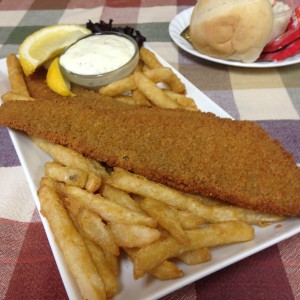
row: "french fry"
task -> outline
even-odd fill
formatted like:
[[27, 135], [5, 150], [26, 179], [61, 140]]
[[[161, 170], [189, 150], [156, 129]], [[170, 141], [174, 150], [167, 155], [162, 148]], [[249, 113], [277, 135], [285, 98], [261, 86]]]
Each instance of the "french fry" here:
[[[110, 266], [109, 261], [105, 259], [104, 250], [100, 246], [92, 241], [92, 239], [89, 239], [89, 234], [86, 234], [85, 229], [81, 225], [80, 221], [82, 220], [78, 217], [84, 208], [74, 205], [71, 206], [67, 199], [63, 199], [64, 205], [66, 207], [69, 214], [77, 230], [81, 235], [94, 263], [97, 270], [100, 276], [103, 281], [105, 288], [107, 297], [113, 296], [118, 290], [119, 286], [118, 281], [116, 275]], [[119, 253], [118, 249], [117, 247], [117, 253]]]
[[53, 144], [49, 142], [44, 139], [37, 137], [31, 136], [31, 138], [36, 145], [51, 156], [54, 160], [62, 165], [70, 167], [79, 168], [95, 174], [98, 176], [108, 176], [108, 174], [103, 166], [98, 162], [92, 159], [85, 157], [81, 154], [69, 148], [57, 144]]
[[64, 256], [64, 258], [72, 275], [77, 283], [80, 291], [84, 299], [106, 299], [106, 293], [104, 284], [95, 267], [88, 250], [82, 238], [76, 229], [57, 194], [56, 194], [54, 189], [44, 184], [39, 190], [38, 193], [41, 205], [41, 213], [46, 218], [53, 233], [56, 241]]
[[45, 170], [45, 175], [57, 181], [65, 182], [67, 184], [77, 186], [83, 188], [84, 188], [88, 175], [84, 170], [66, 167], [54, 162], [48, 162], [44, 164]]
[[155, 105], [159, 107], [168, 108], [178, 108], [179, 106], [176, 102], [165, 94], [160, 88], [156, 86], [156, 84], [140, 72], [135, 72], [134, 75], [134, 80], [138, 89]]
[[179, 210], [175, 208], [173, 208], [174, 213], [176, 213], [180, 221], [181, 225], [183, 229], [195, 229], [204, 224], [207, 221], [202, 217], [200, 217], [190, 212], [186, 211]]
[[28, 91], [26, 83], [24, 79], [24, 74], [19, 60], [17, 56], [13, 53], [12, 53], [7, 56], [7, 58], [6, 63], [7, 61], [8, 76], [11, 87], [13, 91], [19, 94], [30, 97], [29, 91]]
[[159, 62], [159, 61], [153, 52], [148, 49], [144, 47], [141, 47], [140, 50], [140, 57], [143, 62], [151, 69], [162, 67], [164, 66]]
[[166, 230], [171, 236], [181, 243], [189, 242], [187, 236], [181, 225], [180, 220], [177, 214], [172, 209], [162, 202], [156, 200], [151, 198], [145, 198], [140, 204], [141, 208], [150, 216], [158, 222], [160, 226]]
[[13, 91], [10, 91], [1, 96], [3, 102], [12, 101], [34, 101], [35, 99], [29, 96], [21, 94], [18, 93]]
[[141, 213], [142, 211], [138, 203], [130, 197], [130, 195], [122, 190], [116, 188], [108, 184], [103, 184], [103, 185], [100, 192], [102, 196], [108, 199], [109, 200], [119, 204], [127, 208]]
[[158, 265], [162, 263], [163, 261], [173, 257], [177, 257], [184, 252], [195, 250], [201, 248], [206, 248], [252, 240], [254, 236], [254, 229], [246, 223], [238, 221], [229, 221], [227, 222], [213, 224], [209, 224], [198, 229], [190, 230], [186, 231], [189, 239], [189, 243], [183, 244], [180, 243], [170, 236], [163, 236], [158, 241], [151, 244], [140, 249], [139, 250], [134, 259], [134, 278], [137, 279], [144, 276], [148, 272]]
[[185, 264], [190, 265], [194, 265], [203, 263], [207, 261], [211, 260], [211, 254], [208, 248], [200, 248], [202, 249], [198, 249], [184, 252], [180, 254], [177, 258], [184, 262]]
[[160, 232], [159, 230], [142, 225], [136, 224], [132, 224], [110, 223], [110, 227], [114, 235], [117, 245], [121, 247], [132, 248], [138, 247], [139, 248], [145, 246], [154, 242], [158, 240], [160, 236]]
[[197, 111], [198, 109], [193, 99], [186, 96], [182, 94], [174, 92], [174, 91], [169, 90], [165, 89], [164, 91], [168, 96], [176, 101], [180, 106], [190, 110], [194, 110]]
[[116, 256], [120, 255], [119, 249], [115, 241], [114, 236], [110, 229], [110, 227], [103, 223], [100, 217], [98, 216], [81, 205], [79, 201], [76, 200], [76, 198], [65, 198], [63, 201], [66, 208], [73, 216], [85, 237], [89, 239], [99, 246], [105, 251], [109, 252]]
[[132, 97], [134, 98], [136, 106], [137, 105], [151, 107], [152, 105], [150, 101], [145, 97], [143, 93], [141, 93], [138, 89], [134, 89], [132, 92]]
[[119, 168], [115, 168], [113, 173], [107, 181], [110, 184], [129, 193], [137, 194], [142, 196], [156, 199], [161, 201], [180, 210], [188, 211], [200, 217], [204, 218], [209, 222], [213, 223], [218, 222], [234, 220], [240, 220], [252, 224], [260, 224], [263, 222], [277, 222], [282, 220], [282, 217], [275, 215], [262, 213], [251, 210], [240, 208], [235, 206], [207, 205], [201, 202], [195, 197], [190, 196], [181, 192], [158, 183], [149, 180], [144, 177], [131, 173]]
[[173, 73], [171, 69], [166, 67], [158, 67], [160, 68], [148, 69], [143, 71], [143, 74], [148, 78], [154, 82], [157, 83], [162, 82], [167, 83], [173, 75]]
[[60, 193], [67, 197], [71, 199], [76, 199], [80, 204], [80, 205], [85, 207], [101, 217], [104, 220], [108, 222], [118, 223], [133, 224], [138, 224], [147, 226], [152, 227], [156, 227], [157, 223], [155, 220], [145, 215], [140, 213], [124, 207], [116, 203], [110, 201], [98, 194], [93, 194], [74, 186], [68, 186], [62, 183], [56, 183], [56, 187]]
[[118, 278], [111, 268], [108, 261], [106, 260], [105, 255], [103, 251], [100, 247], [89, 240], [85, 238], [84, 237], [84, 241], [92, 258], [92, 259], [99, 274], [103, 281], [105, 288], [106, 292], [106, 296], [109, 298], [113, 296], [118, 292], [119, 288], [119, 283]]
[[127, 91], [135, 90], [136, 86], [134, 79], [133, 80], [133, 75], [129, 75], [128, 77], [113, 82], [99, 89], [99, 93], [105, 95], [114, 97], [113, 96], [119, 95]]
[[[173, 280], [181, 277], [184, 275], [182, 270], [173, 262], [165, 260], [159, 265], [149, 271], [150, 274], [157, 278], [161, 280]], [[138, 248], [133, 249], [131, 248], [123, 248], [123, 249], [128, 255], [133, 262], [135, 257], [138, 251]]]

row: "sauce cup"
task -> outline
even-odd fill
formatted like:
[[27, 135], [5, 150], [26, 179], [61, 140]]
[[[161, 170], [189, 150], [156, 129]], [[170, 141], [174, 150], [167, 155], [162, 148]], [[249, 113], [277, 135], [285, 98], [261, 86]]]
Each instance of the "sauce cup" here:
[[[90, 89], [97, 89], [110, 83], [119, 80], [128, 76], [132, 73], [139, 60], [139, 48], [135, 40], [131, 37], [125, 34], [116, 32], [100, 32], [102, 33], [93, 34], [79, 40], [65, 49], [59, 59], [61, 71], [64, 77], [74, 84]], [[109, 57], [105, 57], [100, 48], [102, 46], [95, 43], [91, 43], [90, 46], [82, 51], [82, 55], [93, 52], [93, 59], [88, 62], [89, 63], [79, 61], [77, 64], [79, 67], [74, 71], [75, 60], [81, 56], [81, 54], [75, 54], [74, 61], [69, 60], [67, 64], [64, 60], [64, 55], [66, 55], [71, 48], [74, 53], [74, 47], [78, 47], [83, 40], [91, 39], [97, 39], [97, 37], [113, 38], [113, 40], [121, 41], [121, 47], [119, 43], [116, 47], [122, 57], [124, 52], [128, 53], [127, 49], [123, 45], [130, 46], [130, 56], [127, 57], [125, 62], [115, 68], [114, 69], [115, 63], [118, 60], [117, 53], [113, 58], [112, 53], [114, 53], [114, 45], [116, 45], [116, 41], [112, 42], [110, 50]], [[97, 66], [101, 69], [101, 63], [99, 63], [102, 59], [103, 65], [109, 65], [110, 63], [114, 65], [111, 70], [107, 71], [105, 70], [98, 73], [93, 69], [89, 75], [89, 64], [93, 64], [97, 62], [99, 66]], [[79, 64], [85, 66], [81, 71]], [[100, 50], [95, 56], [94, 52]], [[90, 42], [95, 40], [91, 40]]]

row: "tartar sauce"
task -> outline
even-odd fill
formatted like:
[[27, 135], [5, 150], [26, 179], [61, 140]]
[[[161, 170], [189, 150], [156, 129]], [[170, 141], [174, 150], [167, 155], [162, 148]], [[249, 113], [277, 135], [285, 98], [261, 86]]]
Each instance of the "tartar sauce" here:
[[115, 35], [104, 34], [102, 35], [95, 35], [82, 39], [69, 48], [60, 58], [60, 64], [67, 70], [74, 73], [82, 75], [96, 75], [106, 73], [117, 69], [126, 64], [134, 56], [135, 50], [135, 45], [127, 39], [121, 36]]

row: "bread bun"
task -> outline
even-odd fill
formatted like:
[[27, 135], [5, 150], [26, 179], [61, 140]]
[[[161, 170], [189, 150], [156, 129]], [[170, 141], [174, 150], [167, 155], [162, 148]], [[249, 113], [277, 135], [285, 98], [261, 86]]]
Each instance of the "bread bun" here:
[[273, 12], [269, 0], [199, 0], [194, 9], [191, 17], [190, 26], [190, 36], [194, 48], [204, 54], [214, 57], [224, 59], [240, 61], [248, 63], [254, 62], [258, 58], [264, 47], [268, 41], [272, 31], [273, 23]]

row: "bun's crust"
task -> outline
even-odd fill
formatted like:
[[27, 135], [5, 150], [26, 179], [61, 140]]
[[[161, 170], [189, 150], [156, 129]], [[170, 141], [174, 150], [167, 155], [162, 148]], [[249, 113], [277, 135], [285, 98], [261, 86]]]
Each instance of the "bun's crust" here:
[[272, 31], [273, 23], [273, 12], [269, 0], [199, 0], [194, 9], [191, 17], [190, 26], [190, 33], [193, 47], [200, 52], [207, 55], [223, 59], [242, 61], [247, 63], [253, 62], [257, 59], [268, 41]]

